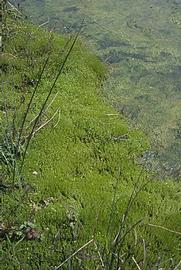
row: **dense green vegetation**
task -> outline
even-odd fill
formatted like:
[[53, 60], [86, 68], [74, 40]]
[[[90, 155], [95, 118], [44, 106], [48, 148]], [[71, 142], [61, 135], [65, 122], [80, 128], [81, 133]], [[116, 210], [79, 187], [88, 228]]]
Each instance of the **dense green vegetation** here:
[[[54, 269], [78, 249], [93, 239], [89, 244], [64, 264], [60, 269], [110, 269], [137, 269], [138, 265], [142, 269], [175, 269], [179, 265], [180, 255], [180, 226], [181, 222], [180, 211], [181, 203], [180, 196], [181, 192], [180, 185], [168, 180], [163, 182], [159, 181], [152, 176], [139, 164], [141, 156], [149, 147], [146, 137], [141, 131], [130, 128], [123, 117], [116, 111], [105, 103], [102, 97], [102, 85], [107, 73], [106, 68], [86, 47], [80, 40], [75, 45], [69, 57], [65, 67], [54, 88], [50, 100], [39, 121], [35, 135], [30, 145], [21, 174], [19, 170], [26, 141], [33, 121], [36, 117], [58, 71], [73, 41], [65, 37], [43, 30], [23, 21], [16, 13], [10, 13], [6, 18], [4, 26], [3, 49], [1, 56], [1, 77], [3, 84], [0, 95], [0, 134], [1, 138], [0, 153], [0, 181], [1, 203], [0, 230], [1, 252], [1, 270], [22, 269]], [[20, 153], [14, 150], [25, 110], [44, 63], [49, 54], [50, 57], [32, 104], [31, 111], [27, 118], [21, 141]], [[14, 160], [16, 158], [16, 174], [13, 178]], [[46, 122], [46, 125], [38, 131]]]
[[95, 0], [89, 1], [73, 0], [54, 0], [53, 2], [48, 0], [37, 1], [33, 0], [27, 0], [23, 1], [18, 1], [21, 5], [23, 9], [31, 18], [39, 24], [45, 22], [49, 19], [49, 23], [45, 26], [50, 27], [54, 26], [57, 31], [70, 33], [77, 28], [84, 15], [86, 19], [86, 27], [84, 32], [84, 36], [95, 48], [102, 59], [111, 65], [112, 75], [105, 84], [104, 91], [105, 95], [111, 103], [123, 113], [130, 118], [133, 124], [140, 126], [149, 136], [152, 141], [153, 151], [151, 155], [147, 155], [154, 168], [157, 168], [160, 175], [164, 176], [171, 175], [180, 180], [181, 140], [180, 134], [181, 112], [180, 108], [181, 106], [181, 78], [180, 74], [181, 68], [181, 2], [174, 0], [163, 0], [159, 1], [151, 0], [131, 0], [127, 1], [115, 0]]

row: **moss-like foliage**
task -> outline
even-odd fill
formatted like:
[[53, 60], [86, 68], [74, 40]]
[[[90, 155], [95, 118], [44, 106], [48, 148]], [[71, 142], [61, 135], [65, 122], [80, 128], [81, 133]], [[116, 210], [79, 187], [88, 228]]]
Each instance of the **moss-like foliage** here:
[[40, 24], [49, 18], [49, 22], [46, 27], [55, 26], [56, 30], [64, 33], [70, 33], [79, 26], [81, 19], [85, 17], [85, 26], [84, 36], [89, 43], [93, 45], [100, 57], [110, 65], [112, 74], [105, 85], [104, 92], [108, 100], [135, 123], [140, 126], [149, 135], [156, 155], [152, 164], [159, 174], [163, 177], [171, 175], [180, 181], [181, 175], [180, 161], [181, 151], [181, 143], [180, 136], [177, 136], [177, 130], [180, 130], [181, 114], [180, 105], [181, 93], [180, 89], [181, 81], [181, 53], [180, 49], [181, 45], [181, 5], [180, 1], [171, 0], [169, 1], [162, 0], [158, 1], [136, 0], [123, 1], [117, 0], [93, 0], [89, 1], [73, 0], [69, 1], [65, 0], [55, 0], [51, 2], [48, 0], [37, 1], [33, 0], [18, 1], [23, 9], [32, 19]]
[[[180, 186], [170, 181], [161, 182], [150, 175], [139, 163], [141, 155], [149, 146], [143, 133], [138, 130], [131, 130], [122, 116], [104, 102], [101, 96], [101, 85], [106, 73], [106, 69], [92, 53], [78, 40], [57, 83], [49, 102], [50, 106], [43, 115], [40, 122], [45, 123], [58, 110], [54, 118], [36, 133], [31, 143], [22, 173], [22, 184], [21, 189], [15, 182], [13, 186], [2, 162], [1, 199], [1, 221], [0, 225], [1, 249], [1, 269], [53, 269], [93, 237], [94, 241], [61, 267], [64, 269], [103, 269], [102, 259], [107, 269], [117, 269], [115, 264], [110, 268], [112, 255], [121, 256], [119, 263], [125, 269], [136, 269], [134, 259], [146, 269], [156, 269], [158, 263], [164, 270], [179, 262], [180, 246], [180, 237], [179, 233], [181, 221], [179, 210], [181, 205], [180, 196]], [[7, 113], [10, 124], [15, 110], [17, 115], [15, 127], [18, 131], [19, 124], [22, 120], [22, 116], [37, 79], [37, 75], [48, 53], [51, 52], [49, 63], [43, 76], [26, 123], [26, 128], [23, 135], [27, 135], [28, 127], [36, 116], [62, 61], [71, 42], [67, 43], [67, 38], [41, 30], [19, 19], [7, 18], [8, 31], [2, 55], [2, 81], [6, 83], [4, 90], [5, 95], [1, 92], [0, 99], [1, 105], [0, 109], [1, 139], [7, 132]], [[115, 235], [121, 235], [117, 251], [113, 244]], [[155, 227], [150, 224], [162, 226], [175, 232], [167, 231], [163, 228]], [[129, 204], [131, 196], [136, 198]]]

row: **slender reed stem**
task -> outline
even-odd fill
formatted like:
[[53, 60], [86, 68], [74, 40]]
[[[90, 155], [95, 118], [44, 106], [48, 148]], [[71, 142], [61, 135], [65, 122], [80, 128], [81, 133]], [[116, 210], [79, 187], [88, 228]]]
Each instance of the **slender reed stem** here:
[[20, 168], [20, 174], [21, 174], [24, 164], [25, 159], [29, 145], [33, 135], [34, 131], [39, 120], [43, 112], [48, 101], [57, 82], [57, 81], [62, 73], [62, 69], [63, 70], [66, 63], [72, 51], [80, 33], [82, 29], [84, 20], [83, 20], [79, 30], [76, 35], [68, 52], [65, 57], [58, 73], [49, 91], [47, 96], [44, 101], [37, 117], [34, 122], [34, 124], [28, 138], [27, 142], [23, 156]]
[[54, 270], [58, 270], [59, 269], [66, 263], [71, 259], [78, 253], [86, 247], [93, 242], [94, 242], [94, 239], [92, 239], [89, 241], [81, 247], [70, 256], [63, 262], [58, 266], [54, 268], [56, 269]]

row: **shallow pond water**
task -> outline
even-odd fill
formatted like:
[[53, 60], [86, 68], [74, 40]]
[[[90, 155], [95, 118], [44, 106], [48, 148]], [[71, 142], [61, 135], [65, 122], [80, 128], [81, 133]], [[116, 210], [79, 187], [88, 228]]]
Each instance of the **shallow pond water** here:
[[48, 17], [50, 20], [49, 26], [55, 25], [57, 31], [71, 33], [79, 26], [82, 18], [85, 18], [85, 25], [83, 35], [102, 60], [106, 62], [110, 68], [111, 72], [110, 78], [105, 82], [104, 89], [104, 93], [110, 102], [127, 117], [130, 119], [132, 124], [137, 127], [141, 127], [149, 136], [152, 142], [154, 157], [152, 164], [164, 176], [171, 175], [177, 178], [181, 177], [181, 60], [181, 0], [101, 0], [97, 1], [93, 0], [56, 0], [52, 1], [46, 0], [26, 0], [22, 1], [18, 1], [27, 14], [32, 16], [33, 20], [39, 23], [44, 22]]

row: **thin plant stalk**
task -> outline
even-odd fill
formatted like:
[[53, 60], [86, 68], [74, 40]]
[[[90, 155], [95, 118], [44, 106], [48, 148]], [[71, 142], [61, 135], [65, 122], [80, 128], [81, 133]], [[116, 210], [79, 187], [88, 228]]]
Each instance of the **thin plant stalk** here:
[[[120, 167], [119, 169], [118, 176], [116, 180], [116, 185], [114, 189], [114, 192], [112, 202], [110, 213], [109, 218], [107, 229], [106, 234], [106, 238], [108, 238], [109, 230], [110, 232], [111, 221], [113, 217], [116, 203], [116, 195], [118, 190], [118, 186], [120, 173]], [[105, 249], [106, 247], [104, 246], [102, 253], [102, 257], [104, 258]]]
[[60, 269], [63, 265], [69, 261], [74, 257], [75, 257], [75, 255], [85, 248], [93, 242], [94, 242], [94, 239], [92, 239], [89, 241], [77, 250], [71, 255], [63, 262], [61, 264], [54, 268], [56, 270]]
[[[25, 123], [29, 112], [35, 95], [40, 83], [44, 72], [47, 65], [49, 61], [52, 51], [50, 51], [48, 56], [45, 61], [41, 71], [36, 85], [32, 94], [29, 102], [24, 115], [22, 123], [20, 129], [17, 145], [17, 149], [19, 149], [21, 139], [24, 128]], [[66, 43], [64, 49], [64, 51], [67, 46], [70, 40], [70, 38]], [[52, 40], [52, 36], [51, 34], [50, 41]]]
[[[138, 224], [143, 220], [140, 220], [133, 225], [132, 225], [131, 229], [128, 229], [121, 237], [121, 231], [122, 233], [125, 224], [129, 215], [130, 210], [135, 200], [138, 195], [145, 187], [151, 180], [149, 180], [145, 183], [139, 188], [138, 187], [138, 184], [136, 184], [133, 190], [127, 205], [125, 212], [121, 221], [119, 229], [117, 234], [113, 242], [113, 243], [110, 253], [111, 251], [111, 255], [110, 262], [106, 265], [108, 265], [108, 270], [111, 270], [113, 267], [114, 258], [114, 254], [118, 247], [118, 245], [120, 246], [128, 233]], [[143, 167], [138, 177], [138, 179], [137, 183], [139, 182], [139, 178], [140, 179], [144, 169], [144, 167]], [[137, 191], [136, 192], [137, 187], [138, 189]]]
[[[24, 114], [20, 128], [18, 139], [16, 147], [16, 150], [19, 151], [20, 144], [22, 136], [22, 135], [24, 128], [27, 117], [30, 111], [31, 106], [36, 93], [40, 83], [46, 67], [49, 61], [52, 52], [51, 49], [44, 63], [36, 84], [36, 85], [31, 96], [25, 112]], [[13, 181], [14, 181], [16, 174], [16, 165], [13, 170]], [[53, 34], [51, 34], [49, 42], [50, 41], [52, 41]]]
[[20, 170], [20, 174], [21, 174], [24, 164], [25, 159], [29, 145], [33, 135], [34, 131], [39, 120], [43, 112], [48, 101], [57, 82], [57, 81], [62, 73], [62, 69], [63, 70], [66, 63], [71, 53], [78, 38], [82, 29], [84, 20], [83, 20], [79, 30], [76, 35], [70, 48], [67, 54], [66, 55], [64, 60], [56, 77], [49, 91], [47, 96], [44, 101], [37, 117], [34, 122], [34, 124], [30, 133], [28, 137], [27, 143], [25, 149], [22, 160]]
[[17, 151], [19, 150], [20, 144], [21, 139], [25, 123], [29, 112], [35, 95], [38, 87], [40, 83], [42, 76], [47, 65], [50, 57], [50, 53], [46, 59], [41, 72], [36, 85], [32, 94], [29, 102], [26, 109], [22, 122], [19, 133], [17, 144]]

